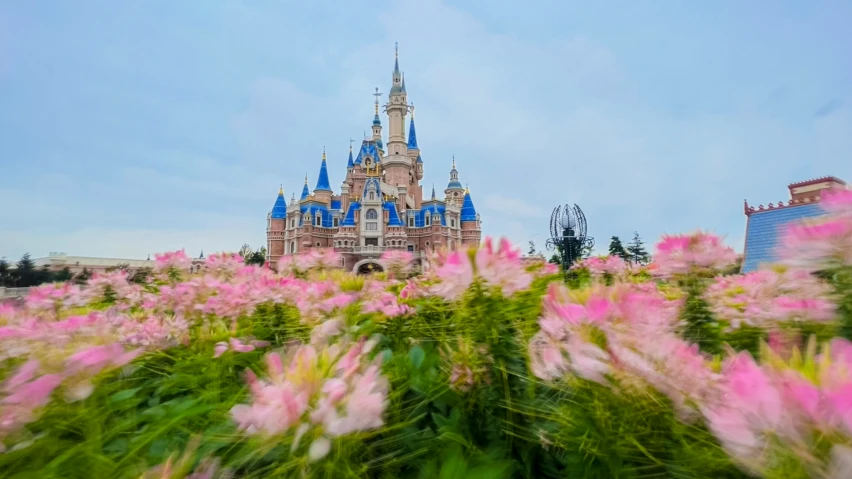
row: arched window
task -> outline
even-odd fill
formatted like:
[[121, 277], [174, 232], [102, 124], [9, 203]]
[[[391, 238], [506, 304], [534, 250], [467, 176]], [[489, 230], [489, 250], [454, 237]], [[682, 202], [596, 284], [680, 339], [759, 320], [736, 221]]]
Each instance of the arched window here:
[[366, 214], [366, 218], [369, 220], [376, 220], [377, 218], [377, 211], [374, 209], [369, 209]]
[[291, 254], [295, 253], [295, 250], [296, 244], [294, 240], [290, 245], [290, 252]]
[[375, 193], [371, 191], [369, 193], [369, 200], [375, 200]]
[[315, 222], [316, 226], [321, 226], [322, 216], [318, 213], [316, 217], [316, 221]]

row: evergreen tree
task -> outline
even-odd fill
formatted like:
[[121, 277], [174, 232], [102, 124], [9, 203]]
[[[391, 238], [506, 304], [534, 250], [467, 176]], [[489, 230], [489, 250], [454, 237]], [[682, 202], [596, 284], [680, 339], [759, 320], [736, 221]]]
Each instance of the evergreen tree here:
[[636, 264], [647, 264], [651, 257], [644, 247], [644, 243], [637, 232], [634, 232], [634, 237], [633, 239], [626, 249], [629, 256], [630, 261]]
[[44, 265], [36, 271], [35, 278], [35, 282], [34, 286], [45, 283], [49, 283], [54, 281], [55, 274], [50, 270], [48, 265]]
[[4, 258], [0, 258], [0, 286], [6, 286], [9, 279], [10, 273], [9, 265], [8, 261]]
[[630, 256], [618, 236], [613, 236], [610, 243], [609, 248], [609, 256], [616, 256], [620, 257], [626, 261], [630, 261]]
[[129, 279], [129, 282], [137, 284], [146, 284], [150, 275], [152, 274], [151, 268], [143, 267], [135, 271]]
[[15, 274], [17, 278], [17, 287], [27, 287], [36, 285], [38, 282], [38, 274], [36, 270], [34, 262], [33, 262], [29, 253], [25, 253], [18, 262]]
[[244, 244], [240, 249], [239, 252], [240, 256], [245, 260], [249, 260], [247, 259], [253, 254], [253, 250], [252, 249], [248, 244]]
[[59, 271], [54, 274], [54, 281], [62, 282], [71, 280], [72, 274], [69, 267], [66, 267]]
[[74, 283], [79, 285], [83, 285], [84, 284], [91, 278], [91, 274], [88, 270], [88, 269], [84, 267], [84, 269], [78, 274], [74, 277]]

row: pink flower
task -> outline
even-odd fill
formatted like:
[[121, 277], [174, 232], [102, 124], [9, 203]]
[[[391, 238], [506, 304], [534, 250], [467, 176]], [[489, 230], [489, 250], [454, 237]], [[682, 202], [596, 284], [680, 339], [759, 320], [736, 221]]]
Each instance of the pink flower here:
[[389, 292], [383, 292], [376, 298], [365, 301], [362, 305], [363, 313], [369, 313], [378, 312], [390, 318], [401, 316], [413, 313], [413, 309], [404, 304], [399, 304], [397, 296]]
[[155, 254], [155, 265], [153, 269], [156, 273], [165, 272], [170, 270], [185, 271], [189, 269], [191, 265], [191, 259], [186, 254], [184, 250], [179, 250], [177, 251]]
[[785, 264], [809, 270], [815, 270], [833, 267], [837, 265], [845, 265], [852, 264], [852, 215], [830, 215], [823, 217], [810, 219], [787, 225], [778, 249], [779, 254]]
[[468, 251], [453, 251], [443, 256], [439, 256], [439, 263], [435, 270], [435, 274], [438, 278], [440, 282], [432, 287], [432, 292], [437, 295], [447, 300], [454, 300], [459, 298], [470, 286], [473, 282], [474, 278], [474, 269]]
[[733, 249], [724, 245], [720, 237], [700, 231], [691, 235], [665, 236], [657, 245], [654, 260], [657, 267], [655, 273], [664, 276], [680, 274], [687, 274], [694, 271], [715, 270], [722, 269], [734, 263], [737, 257]]
[[588, 269], [592, 276], [599, 277], [606, 275], [617, 277], [629, 271], [629, 266], [620, 256], [601, 256], [599, 257], [591, 257], [583, 260], [572, 267], [572, 269]]
[[852, 190], [846, 189], [833, 189], [821, 193], [820, 206], [823, 210], [829, 213], [843, 215], [852, 214]]

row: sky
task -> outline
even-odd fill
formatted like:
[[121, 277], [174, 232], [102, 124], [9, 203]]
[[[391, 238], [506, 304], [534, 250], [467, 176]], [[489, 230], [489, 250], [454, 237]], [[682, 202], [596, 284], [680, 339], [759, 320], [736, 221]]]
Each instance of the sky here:
[[287, 198], [300, 191], [306, 174], [315, 185], [324, 146], [334, 190], [343, 182], [350, 138], [359, 142], [372, 123], [374, 87], [388, 93], [396, 41], [410, 101], [415, 103], [418, 140], [424, 162], [426, 191], [445, 189], [453, 156], [481, 217], [484, 235], [506, 236], [526, 249], [530, 239], [543, 251], [552, 208], [574, 202], [585, 211], [598, 251], [605, 251], [612, 235], [628, 240], [636, 230], [650, 244], [662, 235], [704, 229], [722, 235], [741, 252], [744, 236], [743, 199], [755, 204], [788, 200], [787, 184], [832, 174], [852, 182], [852, 28], [852, 1], [607, 2], [603, 1], [402, 0], [297, 2], [275, 0], [179, 2], [160, 0], [139, 1], [0, 2], [0, 256], [14, 261], [24, 253], [133, 258], [183, 248], [191, 255], [265, 245], [266, 217], [282, 184]]

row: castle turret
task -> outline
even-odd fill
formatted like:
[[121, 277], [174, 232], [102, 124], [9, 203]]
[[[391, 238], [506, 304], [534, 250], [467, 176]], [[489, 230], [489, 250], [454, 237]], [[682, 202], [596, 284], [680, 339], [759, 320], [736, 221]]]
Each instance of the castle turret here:
[[464, 194], [465, 190], [460, 181], [459, 180], [459, 176], [454, 157], [453, 156], [452, 167], [450, 173], [450, 180], [445, 191], [446, 198], [457, 202]]
[[287, 207], [286, 202], [283, 191], [283, 184], [279, 190], [278, 195], [272, 209], [271, 214], [271, 219], [282, 219], [286, 217], [286, 211]]
[[389, 130], [386, 157], [383, 161], [383, 167], [386, 172], [385, 181], [392, 186], [407, 185], [411, 184], [411, 175], [414, 162], [408, 155], [404, 129], [405, 117], [408, 113], [407, 94], [403, 86], [403, 78], [398, 66], [398, 48], [395, 52], [395, 63], [392, 78], [392, 85], [389, 95], [389, 101], [385, 108], [388, 116]]
[[287, 206], [282, 186], [280, 188], [273, 207], [268, 216], [267, 227], [267, 244], [268, 258], [278, 260], [284, 253], [284, 245], [283, 241], [287, 215]]
[[305, 177], [304, 184], [301, 195], [300, 200], [304, 200], [308, 198], [310, 195], [310, 193], [308, 185], [308, 177], [306, 173]]
[[332, 191], [330, 187], [330, 183], [327, 168], [327, 162], [325, 148], [323, 152], [320, 170], [316, 186], [314, 190], [314, 195], [316, 200], [329, 205], [331, 199]]
[[460, 220], [462, 232], [462, 244], [466, 246], [478, 246], [481, 239], [481, 225], [480, 216], [476, 211], [468, 188], [465, 188], [463, 204], [460, 213]]

